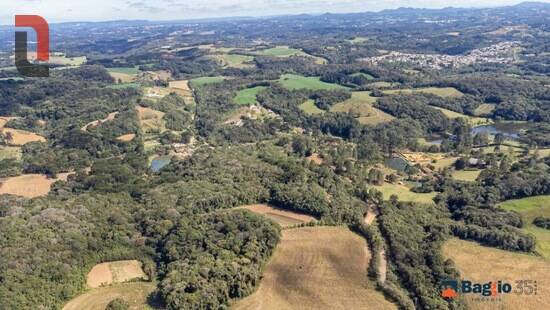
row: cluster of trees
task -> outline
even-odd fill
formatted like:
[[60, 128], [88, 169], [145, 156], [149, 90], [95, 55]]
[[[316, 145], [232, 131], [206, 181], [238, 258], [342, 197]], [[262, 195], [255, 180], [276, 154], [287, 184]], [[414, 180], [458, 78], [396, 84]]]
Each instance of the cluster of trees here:
[[541, 216], [537, 216], [533, 221], [533, 224], [541, 228], [548, 229], [550, 229], [550, 218]]

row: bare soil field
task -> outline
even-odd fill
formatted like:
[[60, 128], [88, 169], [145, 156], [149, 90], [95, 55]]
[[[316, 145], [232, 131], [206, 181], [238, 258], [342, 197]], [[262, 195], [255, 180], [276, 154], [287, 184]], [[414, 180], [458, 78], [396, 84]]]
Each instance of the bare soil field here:
[[470, 309], [546, 309], [550, 302], [550, 262], [540, 257], [482, 246], [476, 243], [457, 239], [451, 239], [444, 244], [443, 249], [444, 256], [452, 259], [461, 273], [461, 278], [480, 283], [500, 280], [511, 284], [514, 291], [516, 287], [516, 280], [530, 280], [537, 281], [537, 295], [499, 294], [501, 301], [487, 302], [473, 300], [473, 295], [464, 297]]
[[383, 295], [373, 289], [374, 284], [369, 283], [366, 272], [370, 256], [365, 240], [344, 227], [309, 227], [304, 228], [284, 230], [279, 244], [264, 273], [264, 277], [257, 291], [245, 299], [239, 301], [234, 305], [233, 309], [339, 309], [396, 309], [395, 305], [385, 300]]
[[72, 173], [60, 173], [57, 178], [49, 178], [45, 175], [37, 174], [30, 174], [0, 179], [0, 195], [5, 194], [9, 194], [26, 197], [27, 198], [33, 198], [47, 195], [49, 193], [52, 184], [59, 180], [66, 181], [68, 176]]
[[32, 142], [44, 142], [47, 140], [43, 136], [27, 131], [16, 129], [8, 128], [4, 128], [0, 130], [0, 132], [5, 136], [11, 135], [11, 139], [8, 139], [8, 143], [11, 145], [20, 146]]
[[93, 121], [87, 124], [80, 129], [83, 131], [87, 131], [87, 129], [91, 127], [95, 127], [105, 122], [110, 121], [115, 119], [116, 115], [118, 115], [119, 112], [113, 112], [109, 114], [108, 115], [106, 118], [99, 120]]
[[95, 288], [111, 284], [125, 282], [134, 279], [146, 279], [147, 277], [141, 267], [141, 263], [136, 260], [128, 260], [126, 261], [119, 261], [97, 264], [99, 265], [94, 266], [87, 276], [87, 285], [91, 288]]
[[323, 159], [319, 154], [315, 153], [308, 157], [307, 158], [308, 160], [318, 165], [321, 165], [323, 163]]
[[154, 291], [156, 287], [153, 283], [147, 282], [133, 282], [98, 288], [87, 292], [73, 299], [64, 306], [62, 310], [104, 310], [109, 302], [117, 298], [123, 299], [130, 304], [129, 309], [134, 310], [151, 309], [155, 309], [147, 304], [147, 297]]
[[129, 142], [133, 140], [134, 139], [136, 135], [132, 133], [133, 134], [127, 134], [117, 137], [117, 140], [125, 142]]
[[290, 211], [283, 210], [274, 208], [268, 205], [264, 204], [257, 204], [251, 205], [241, 206], [236, 209], [246, 209], [252, 212], [263, 215], [272, 220], [276, 222], [284, 228], [285, 227], [293, 226], [299, 224], [308, 223], [316, 219], [311, 216]]

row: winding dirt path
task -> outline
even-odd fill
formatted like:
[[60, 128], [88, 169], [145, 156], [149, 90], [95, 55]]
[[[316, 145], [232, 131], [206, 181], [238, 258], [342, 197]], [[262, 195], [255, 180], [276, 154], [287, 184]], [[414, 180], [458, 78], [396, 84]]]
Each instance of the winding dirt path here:
[[[379, 256], [379, 261], [380, 261], [378, 270], [379, 274], [379, 279], [378, 279], [381, 283], [385, 283], [386, 279], [387, 267], [387, 260], [384, 247], [382, 248], [380, 252], [376, 254]], [[368, 225], [371, 225], [374, 221], [378, 215], [378, 211], [369, 206], [364, 218], [364, 223]]]

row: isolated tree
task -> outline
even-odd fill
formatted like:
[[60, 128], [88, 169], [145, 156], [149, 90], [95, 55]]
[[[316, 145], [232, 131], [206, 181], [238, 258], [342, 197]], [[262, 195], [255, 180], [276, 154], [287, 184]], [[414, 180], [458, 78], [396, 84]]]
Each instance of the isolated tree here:
[[124, 300], [120, 298], [117, 298], [113, 300], [109, 302], [110, 303], [106, 306], [105, 310], [125, 310], [129, 309], [129, 304]]

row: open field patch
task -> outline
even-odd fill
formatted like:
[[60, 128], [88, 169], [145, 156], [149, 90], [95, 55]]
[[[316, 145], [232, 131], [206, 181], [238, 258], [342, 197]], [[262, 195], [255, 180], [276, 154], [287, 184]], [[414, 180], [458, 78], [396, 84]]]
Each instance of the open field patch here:
[[474, 111], [474, 115], [479, 116], [489, 115], [496, 107], [496, 105], [494, 104], [481, 104], [481, 105], [477, 107]]
[[379, 82], [373, 82], [368, 84], [368, 86], [374, 87], [377, 88], [390, 88], [395, 87], [400, 85], [399, 83], [395, 82], [377, 81]]
[[323, 90], [343, 89], [347, 89], [346, 87], [336, 84], [328, 83], [321, 81], [319, 77], [308, 77], [292, 74], [283, 74], [279, 80], [282, 86], [290, 90], [302, 89]]
[[383, 92], [386, 94], [409, 94], [418, 92], [436, 95], [441, 97], [448, 98], [461, 98], [464, 94], [456, 89], [452, 87], [424, 87], [422, 88], [407, 89], [403, 89], [387, 90]]
[[331, 107], [330, 112], [336, 112], [351, 113], [361, 124], [375, 125], [391, 121], [394, 117], [372, 106], [376, 102], [376, 98], [370, 96], [370, 92], [353, 92], [351, 98], [343, 102], [341, 102]]
[[120, 73], [124, 74], [135, 75], [139, 73], [140, 72], [138, 67], [136, 66], [134, 67], [118, 67], [106, 68], [106, 70], [110, 73]]
[[432, 107], [434, 108], [441, 111], [447, 118], [452, 119], [463, 118], [467, 120], [472, 126], [475, 126], [492, 123], [492, 120], [491, 120], [487, 118], [470, 116], [446, 109], [438, 107]]
[[156, 288], [155, 284], [148, 282], [132, 282], [94, 289], [80, 295], [68, 302], [63, 308], [63, 310], [104, 310], [109, 302], [117, 298], [120, 298], [126, 301], [129, 305], [131, 310], [158, 309], [148, 304], [148, 297]]
[[256, 86], [258, 87], [247, 88], [239, 91], [235, 97], [234, 96], [233, 102], [239, 105], [249, 105], [256, 104], [257, 102], [257, 94], [263, 90], [267, 88], [263, 86]]
[[305, 228], [283, 230], [281, 240], [265, 270], [263, 278], [257, 291], [248, 297], [238, 301], [232, 309], [272, 309], [276, 310], [295, 309], [364, 309], [376, 304], [376, 309], [396, 309], [394, 305], [386, 300], [382, 294], [374, 290], [374, 284], [368, 283], [366, 271], [370, 258], [370, 254], [365, 240], [344, 227], [309, 227]]
[[186, 91], [191, 91], [190, 87], [189, 86], [189, 81], [187, 80], [178, 80], [176, 81], [170, 81], [169, 84], [169, 88], [180, 89]]
[[224, 123], [227, 124], [231, 124], [239, 126], [243, 125], [242, 124], [242, 119], [245, 118], [256, 120], [257, 119], [262, 119], [275, 118], [279, 116], [272, 111], [261, 106], [257, 105], [250, 105], [248, 106], [242, 106], [235, 110], [231, 112]]
[[310, 115], [317, 114], [321, 114], [325, 112], [324, 110], [318, 108], [315, 104], [314, 100], [310, 99], [300, 105], [299, 108], [305, 113]]
[[132, 141], [135, 137], [136, 135], [132, 133], [133, 134], [128, 134], [122, 135], [116, 138], [118, 140], [124, 142], [128, 142]]
[[142, 279], [146, 280], [147, 278], [141, 267], [141, 263], [136, 260], [127, 260], [125, 261], [117, 261], [98, 264], [94, 266], [87, 276], [87, 286], [91, 288], [95, 288], [116, 283], [125, 282], [136, 279]]
[[521, 214], [524, 222], [524, 226], [522, 230], [535, 236], [537, 240], [537, 245], [536, 250], [550, 262], [550, 230], [538, 227], [532, 223], [536, 217], [541, 216], [550, 218], [550, 195], [545, 196], [537, 196], [520, 199], [506, 201], [500, 204], [499, 206], [508, 211], [515, 211]]
[[315, 217], [290, 211], [275, 208], [265, 204], [256, 204], [254, 205], [248, 205], [239, 207], [236, 209], [246, 209], [257, 214], [261, 214], [274, 221], [278, 223], [283, 228], [313, 221]]
[[0, 149], [0, 160], [9, 159], [21, 159], [22, 154], [21, 147], [13, 146], [1, 146]]
[[3, 129], [8, 122], [14, 119], [17, 119], [17, 117], [11, 117], [3, 116], [1, 117], [0, 118], [0, 130]]
[[6, 128], [2, 128], [0, 132], [5, 138], [8, 144], [14, 146], [21, 146], [28, 143], [33, 142], [44, 142], [47, 140], [43, 136], [27, 131], [18, 129]]
[[166, 130], [165, 123], [163, 119], [165, 113], [160, 111], [145, 107], [137, 106], [136, 109], [140, 126], [145, 133], [152, 132], [158, 132], [160, 133]]
[[224, 67], [228, 67], [240, 69], [254, 67], [254, 63], [250, 63], [254, 60], [253, 56], [234, 54], [219, 54], [215, 55], [210, 55], [209, 57], [216, 61], [220, 65]]
[[5, 194], [10, 194], [29, 198], [33, 198], [47, 195], [51, 189], [51, 185], [57, 181], [61, 180], [66, 181], [68, 176], [71, 173], [65, 173], [61, 174], [58, 174], [57, 178], [49, 178], [45, 175], [37, 174], [28, 174], [19, 176], [0, 179], [0, 195]]
[[416, 193], [411, 191], [407, 186], [403, 185], [395, 184], [385, 183], [380, 186], [374, 186], [372, 187], [381, 192], [382, 192], [384, 200], [389, 200], [392, 195], [397, 195], [400, 201], [406, 202], [427, 203], [431, 204], [434, 203], [432, 199], [436, 196], [436, 192], [428, 193]]
[[454, 179], [462, 181], [474, 182], [478, 177], [481, 174], [482, 170], [454, 170], [452, 174], [453, 179]]
[[550, 302], [550, 263], [543, 258], [522, 253], [505, 251], [499, 249], [482, 246], [476, 243], [457, 239], [451, 239], [444, 244], [443, 249], [444, 256], [453, 260], [461, 274], [461, 278], [480, 283], [501, 280], [516, 286], [516, 280], [532, 280], [537, 281], [537, 295], [499, 294], [500, 301], [493, 302], [489, 301], [485, 302], [473, 300], [478, 295], [472, 295], [464, 297], [469, 309], [545, 309]]

